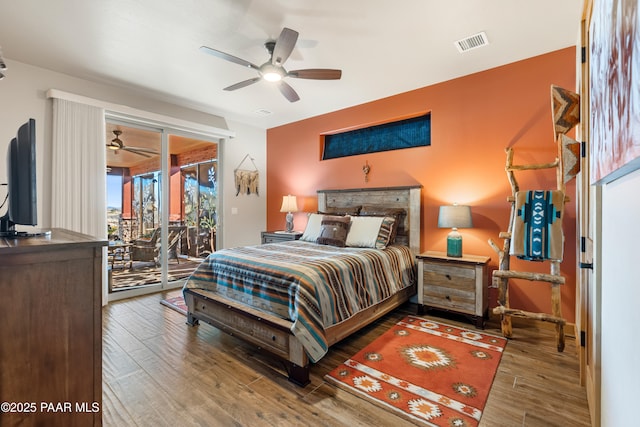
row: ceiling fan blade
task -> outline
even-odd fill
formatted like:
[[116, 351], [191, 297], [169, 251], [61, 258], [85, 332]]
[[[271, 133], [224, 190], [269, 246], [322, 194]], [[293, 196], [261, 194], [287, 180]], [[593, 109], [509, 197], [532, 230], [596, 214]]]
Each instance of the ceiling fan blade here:
[[294, 89], [289, 85], [283, 81], [281, 81], [277, 83], [277, 84], [280, 91], [290, 102], [295, 102], [299, 100], [300, 99], [298, 95]]
[[234, 56], [205, 46], [200, 46], [200, 50], [204, 52], [217, 57], [237, 64], [257, 70], [260, 68], [256, 65], [240, 58]]
[[294, 48], [298, 38], [298, 32], [285, 27], [282, 31], [277, 40], [274, 48], [272, 57], [271, 61], [273, 65], [280, 66], [287, 60]]
[[262, 79], [260, 78], [262, 77], [254, 77], [256, 78], [249, 79], [224, 88], [223, 90], [227, 91], [231, 91], [239, 89], [247, 86], [257, 82]]
[[136, 151], [153, 154], [159, 154], [159, 152], [157, 150], [149, 148], [143, 147], [128, 147], [126, 146], [122, 148], [131, 151]]
[[297, 70], [289, 71], [287, 75], [289, 77], [305, 79], [328, 80], [336, 80], [341, 78], [342, 71], [338, 69], [304, 69], [302, 70]]
[[138, 150], [138, 149], [128, 147], [124, 147], [121, 149], [144, 157], [150, 158], [153, 157], [149, 155], [144, 152]]

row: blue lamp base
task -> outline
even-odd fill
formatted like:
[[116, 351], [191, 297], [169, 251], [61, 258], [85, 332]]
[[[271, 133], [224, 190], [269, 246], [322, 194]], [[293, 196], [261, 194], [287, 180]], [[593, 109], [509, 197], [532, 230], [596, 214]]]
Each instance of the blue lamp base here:
[[459, 232], [454, 228], [447, 236], [447, 256], [452, 257], [462, 257], [462, 238]]

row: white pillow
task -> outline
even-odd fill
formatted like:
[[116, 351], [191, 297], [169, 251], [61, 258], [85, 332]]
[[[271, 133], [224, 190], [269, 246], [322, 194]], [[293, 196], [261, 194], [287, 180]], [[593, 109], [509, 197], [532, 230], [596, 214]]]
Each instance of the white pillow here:
[[376, 243], [381, 226], [384, 219], [383, 217], [356, 216], [351, 218], [351, 224], [346, 241], [346, 246], [357, 247], [376, 248]]
[[320, 214], [313, 213], [308, 216], [308, 221], [302, 236], [301, 236], [300, 240], [316, 243], [317, 239], [320, 237], [321, 231], [321, 227], [322, 219], [324, 215]]

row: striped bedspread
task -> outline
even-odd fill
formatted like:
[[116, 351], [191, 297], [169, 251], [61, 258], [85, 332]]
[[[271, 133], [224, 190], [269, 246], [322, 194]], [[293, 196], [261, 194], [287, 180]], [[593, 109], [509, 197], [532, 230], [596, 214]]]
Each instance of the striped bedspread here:
[[315, 362], [327, 353], [328, 347], [323, 328], [342, 322], [367, 307], [387, 298], [416, 281], [414, 259], [408, 247], [402, 246], [390, 246], [386, 249], [341, 248], [300, 241], [285, 242], [225, 249], [213, 253], [201, 264], [186, 282], [185, 288], [205, 289], [292, 321], [292, 332], [302, 344], [311, 360]]

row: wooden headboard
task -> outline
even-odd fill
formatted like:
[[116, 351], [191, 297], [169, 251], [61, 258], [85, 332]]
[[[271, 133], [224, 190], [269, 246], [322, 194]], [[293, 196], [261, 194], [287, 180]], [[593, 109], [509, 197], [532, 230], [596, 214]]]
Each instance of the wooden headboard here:
[[333, 208], [347, 208], [357, 206], [374, 206], [383, 209], [401, 209], [406, 213], [401, 216], [397, 231], [396, 242], [408, 245], [414, 254], [419, 254], [421, 250], [420, 220], [421, 194], [422, 186], [416, 186], [372, 188], [318, 190], [318, 211], [327, 211]]

